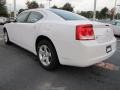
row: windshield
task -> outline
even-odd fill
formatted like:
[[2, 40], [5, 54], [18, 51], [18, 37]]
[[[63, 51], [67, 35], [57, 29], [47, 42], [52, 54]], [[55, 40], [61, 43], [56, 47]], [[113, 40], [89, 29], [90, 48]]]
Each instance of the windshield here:
[[88, 19], [84, 17], [74, 13], [68, 11], [55, 9], [48, 9], [51, 11], [65, 20], [88, 20]]

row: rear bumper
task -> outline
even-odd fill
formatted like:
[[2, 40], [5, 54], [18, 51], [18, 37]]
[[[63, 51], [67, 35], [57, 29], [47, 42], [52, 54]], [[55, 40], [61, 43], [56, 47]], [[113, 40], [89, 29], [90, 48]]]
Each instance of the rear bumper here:
[[[104, 43], [101, 44], [96, 42], [97, 41], [86, 42], [88, 41], [84, 42], [86, 41], [82, 42], [77, 42], [76, 47], [72, 48], [72, 46], [70, 51], [69, 49], [69, 54], [68, 56], [70, 57], [64, 58], [64, 62], [62, 62], [62, 64], [76, 66], [83, 67], [87, 67], [103, 61], [109, 58], [115, 53], [116, 49], [116, 41], [115, 37], [112, 41]], [[106, 53], [106, 47], [108, 46], [111, 45], [112, 49], [112, 51], [108, 53]]]
[[[97, 57], [89, 59], [88, 59], [84, 62], [81, 64], [79, 65], [82, 67], [87, 67], [101, 62], [111, 57], [115, 52], [115, 50], [114, 50], [108, 54], [106, 54], [102, 56]], [[76, 64], [76, 66], [77, 66], [77, 65]]]

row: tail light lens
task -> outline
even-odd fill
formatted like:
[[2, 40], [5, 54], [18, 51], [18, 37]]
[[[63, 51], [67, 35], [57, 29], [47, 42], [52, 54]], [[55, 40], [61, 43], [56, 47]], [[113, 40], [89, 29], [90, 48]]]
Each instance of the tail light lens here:
[[76, 26], [76, 40], [95, 40], [94, 31], [93, 30], [93, 26], [90, 24], [86, 24], [88, 25], [80, 25]]

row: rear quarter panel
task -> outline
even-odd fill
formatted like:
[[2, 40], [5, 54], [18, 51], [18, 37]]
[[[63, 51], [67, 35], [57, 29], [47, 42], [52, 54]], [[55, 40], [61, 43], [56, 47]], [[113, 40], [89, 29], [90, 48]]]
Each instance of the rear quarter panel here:
[[[47, 21], [43, 21], [45, 22], [42, 22], [40, 28], [38, 24], [37, 28], [38, 32], [37, 36], [43, 35], [48, 37], [53, 43], [56, 49], [59, 59], [61, 64], [63, 64], [63, 63], [65, 59], [69, 59], [71, 57], [69, 56], [73, 54], [71, 53], [75, 53], [71, 51], [72, 49], [73, 47], [74, 49], [75, 35], [75, 25], [69, 24], [65, 21], [63, 24], [63, 22], [49, 21], [51, 22]], [[70, 47], [73, 46], [72, 48]]]

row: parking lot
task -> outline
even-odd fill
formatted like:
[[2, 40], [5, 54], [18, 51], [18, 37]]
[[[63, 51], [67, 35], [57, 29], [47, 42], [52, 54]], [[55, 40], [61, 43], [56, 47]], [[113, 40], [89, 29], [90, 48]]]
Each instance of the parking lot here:
[[[3, 35], [2, 30], [2, 26], [0, 26], [0, 90], [120, 90], [120, 71], [119, 69], [115, 70], [108, 70], [93, 66], [86, 68], [80, 68], [74, 67], [62, 66], [55, 71], [51, 72], [47, 71], [40, 67], [39, 63], [35, 56], [29, 52], [21, 48], [16, 45], [12, 44], [9, 46], [4, 44], [2, 36]], [[118, 67], [120, 66], [120, 40], [118, 36], [117, 43], [117, 50], [115, 54], [109, 59], [104, 62], [106, 62], [111, 63]]]

